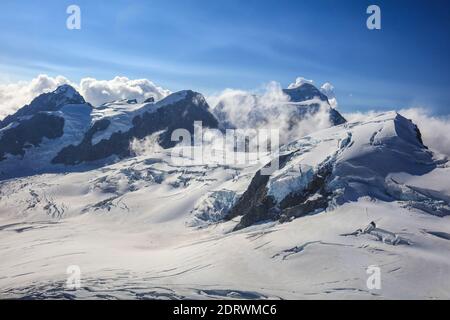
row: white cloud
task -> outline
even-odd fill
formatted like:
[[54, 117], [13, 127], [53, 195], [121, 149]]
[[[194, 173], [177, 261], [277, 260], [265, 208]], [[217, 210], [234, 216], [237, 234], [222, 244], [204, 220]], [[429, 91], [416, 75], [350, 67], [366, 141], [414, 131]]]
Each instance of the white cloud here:
[[[423, 108], [410, 108], [408, 109], [403, 109], [397, 112], [405, 117], [412, 120], [418, 127], [421, 133], [424, 144], [433, 151], [450, 157], [450, 117], [439, 117], [430, 115], [429, 111]], [[380, 113], [372, 110], [367, 112], [359, 112], [344, 114], [344, 117], [350, 122], [363, 121], [368, 118]]]
[[82, 78], [79, 84], [73, 83], [63, 76], [51, 77], [44, 75], [40, 75], [30, 81], [22, 81], [12, 84], [0, 85], [0, 120], [6, 116], [13, 113], [25, 105], [30, 103], [34, 98], [43, 93], [53, 91], [60, 85], [65, 84], [69, 84], [75, 87], [86, 100], [95, 106], [115, 100], [126, 99], [135, 99], [141, 101], [153, 96], [157, 101], [171, 93], [169, 91], [157, 86], [152, 82], [146, 79], [142, 79], [132, 80], [125, 77], [116, 77], [111, 80], [99, 80], [92, 78]]
[[413, 121], [420, 129], [425, 146], [426, 145], [433, 150], [450, 157], [450, 117], [438, 117], [430, 115], [426, 109], [420, 108], [413, 108], [409, 109], [400, 110], [399, 113]]
[[131, 80], [125, 77], [116, 77], [111, 80], [97, 80], [93, 78], [85, 78], [80, 81], [79, 90], [81, 95], [89, 102], [95, 106], [115, 100], [128, 99], [137, 99], [139, 102], [152, 96], [157, 101], [170, 94], [170, 91], [157, 86], [152, 82], [146, 79]]
[[157, 132], [141, 140], [137, 139], [136, 138], [131, 141], [130, 145], [130, 149], [136, 156], [153, 155], [153, 154], [161, 152], [162, 148], [158, 143], [158, 137], [161, 132]]
[[313, 84], [314, 84], [313, 80], [309, 80], [302, 77], [297, 77], [294, 83], [291, 83], [288, 87], [288, 89], [292, 89], [297, 88], [304, 84], [304, 83]]
[[46, 75], [40, 75], [28, 82], [22, 81], [15, 83], [3, 85], [0, 85], [0, 119], [2, 119], [8, 115], [13, 113], [23, 106], [30, 103], [35, 97], [43, 93], [53, 91], [60, 85], [70, 83], [69, 80], [61, 76], [53, 78]]
[[336, 108], [338, 107], [338, 105], [335, 93], [335, 89], [333, 85], [331, 83], [327, 82], [321, 86], [320, 91], [327, 96], [331, 107]]
[[[336, 108], [338, 107], [338, 105], [334, 89], [335, 89], [333, 85], [331, 83], [327, 82], [320, 87], [320, 91], [328, 97], [331, 107]], [[288, 89], [293, 89], [297, 88], [306, 83], [309, 84], [314, 85], [314, 81], [312, 80], [307, 79], [303, 77], [297, 77], [295, 81], [288, 86]]]
[[358, 111], [350, 113], [347, 113], [343, 114], [344, 118], [349, 122], [360, 122], [364, 121], [369, 118], [373, 117], [381, 113], [381, 112], [376, 111], [372, 110], [368, 110], [370, 111], [362, 112]]
[[215, 114], [218, 115], [220, 120], [225, 121], [240, 129], [276, 129], [280, 130], [280, 142], [285, 143], [306, 135], [317, 130], [323, 129], [331, 126], [329, 119], [328, 104], [324, 103], [320, 111], [313, 114], [308, 114], [302, 121], [293, 121], [293, 109], [289, 103], [289, 97], [283, 93], [280, 83], [272, 82], [267, 85], [265, 92], [261, 95], [257, 95], [250, 92], [239, 90], [227, 89], [217, 96], [208, 97], [208, 102], [214, 109]]

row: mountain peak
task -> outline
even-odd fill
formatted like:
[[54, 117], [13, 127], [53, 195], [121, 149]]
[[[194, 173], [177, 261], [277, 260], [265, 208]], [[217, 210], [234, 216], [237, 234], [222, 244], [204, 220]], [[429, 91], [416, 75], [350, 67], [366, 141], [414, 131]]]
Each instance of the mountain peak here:
[[288, 87], [288, 89], [295, 89], [302, 86], [302, 85], [306, 84], [313, 85], [313, 80], [309, 80], [303, 77], [297, 77], [294, 83], [291, 83]]
[[292, 102], [302, 102], [316, 98], [321, 99], [319, 100], [328, 102], [328, 97], [312, 84], [307, 82], [303, 82], [297, 86], [290, 85], [287, 89], [283, 89], [284, 93], [289, 96]]
[[63, 84], [63, 85], [58, 86], [56, 90], [54, 90], [54, 93], [57, 94], [63, 94], [68, 96], [72, 96], [78, 93], [71, 85], [67, 84]]
[[58, 111], [64, 106], [70, 104], [80, 105], [86, 103], [85, 99], [71, 86], [66, 84], [60, 86], [54, 91], [42, 94], [33, 99], [31, 103], [21, 108], [15, 113], [6, 117], [0, 124], [0, 128], [4, 128], [11, 123], [20, 120], [21, 117], [32, 116], [40, 112]]

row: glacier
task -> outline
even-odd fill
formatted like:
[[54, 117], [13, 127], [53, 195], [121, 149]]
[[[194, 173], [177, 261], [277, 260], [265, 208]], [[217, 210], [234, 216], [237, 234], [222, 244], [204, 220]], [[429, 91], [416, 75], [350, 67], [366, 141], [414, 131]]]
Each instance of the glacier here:
[[[336, 123], [332, 126], [295, 139], [284, 145], [272, 156], [280, 158], [280, 168], [267, 176], [260, 175], [261, 164], [225, 164], [213, 162], [183, 166], [172, 161], [172, 147], [157, 147], [141, 154], [124, 157], [113, 156], [101, 164], [85, 162], [76, 165], [50, 164], [62, 138], [45, 140], [38, 146], [27, 149], [24, 157], [12, 157], [0, 162], [0, 170], [11, 173], [13, 160], [25, 168], [33, 166], [33, 158], [56, 170], [33, 171], [27, 175], [4, 176], [0, 182], [0, 298], [47, 299], [421, 299], [450, 299], [450, 169], [448, 162], [423, 145], [419, 127], [395, 111], [374, 115], [362, 121]], [[70, 104], [51, 112], [65, 118], [64, 138], [73, 143], [81, 141], [85, 132], [102, 118], [118, 122], [93, 136], [96, 142], [109, 138], [116, 132], [130, 130], [136, 112], [157, 109], [158, 102], [120, 101], [92, 109]], [[376, 265], [381, 269], [382, 289], [367, 288], [367, 267]], [[81, 269], [81, 288], [74, 290], [67, 287], [67, 267], [76, 265]], [[184, 92], [168, 97], [167, 109], [184, 99]], [[206, 101], [195, 93], [193, 103], [206, 108]], [[366, 228], [372, 221], [377, 227]], [[158, 145], [158, 139], [148, 141]]]

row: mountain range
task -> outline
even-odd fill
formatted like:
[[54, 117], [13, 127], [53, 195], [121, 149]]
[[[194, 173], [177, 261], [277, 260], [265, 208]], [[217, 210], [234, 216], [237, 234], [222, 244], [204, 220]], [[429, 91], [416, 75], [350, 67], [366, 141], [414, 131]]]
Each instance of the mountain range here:
[[[286, 113], [287, 125], [282, 133], [291, 138], [269, 155], [266, 163], [222, 163], [211, 157], [200, 163], [182, 165], [171, 161], [176, 144], [170, 137], [177, 128], [195, 134], [195, 123], [201, 121], [204, 129], [225, 132], [229, 129], [239, 129], [238, 123], [228, 115], [226, 102], [220, 100], [212, 108], [202, 94], [189, 90], [174, 93], [158, 101], [152, 99], [140, 102], [128, 99], [92, 106], [73, 87], [65, 85], [42, 95], [0, 122], [0, 243], [1, 261], [0, 296], [18, 298], [156, 298], [297, 299], [304, 298], [450, 298], [450, 223], [450, 169], [446, 161], [424, 145], [419, 126], [396, 112], [379, 113], [361, 121], [349, 122], [331, 105], [327, 96], [309, 82], [283, 90], [283, 100], [267, 108], [252, 109], [245, 121], [247, 128], [261, 128]], [[314, 117], [324, 115], [330, 125], [305, 136], [295, 136], [296, 130]], [[83, 286], [73, 292], [66, 287], [66, 268], [72, 265], [81, 267]], [[383, 288], [368, 288], [366, 269], [376, 265], [382, 270]], [[275, 160], [279, 166], [268, 175], [261, 172]], [[134, 144], [142, 144], [143, 152], [136, 152]]]

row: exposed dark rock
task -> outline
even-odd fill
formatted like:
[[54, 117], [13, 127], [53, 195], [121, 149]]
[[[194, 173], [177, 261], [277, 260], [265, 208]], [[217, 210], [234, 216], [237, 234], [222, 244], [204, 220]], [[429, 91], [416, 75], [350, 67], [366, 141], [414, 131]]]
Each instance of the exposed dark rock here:
[[[262, 112], [257, 103], [265, 103], [256, 95], [251, 96], [245, 95], [236, 97], [246, 104], [246, 98], [257, 106], [249, 111], [246, 116], [246, 126], [250, 127], [269, 124], [272, 118], [276, 118], [285, 107], [289, 113], [288, 129], [292, 130], [298, 125], [300, 121], [307, 119], [307, 117], [315, 114], [320, 111], [321, 105], [328, 106], [329, 119], [331, 125], [340, 125], [347, 122], [345, 118], [336, 110], [330, 106], [328, 98], [321, 91], [311, 84], [306, 83], [296, 88], [287, 89], [283, 89], [283, 93], [287, 95], [291, 103], [281, 103]], [[220, 122], [221, 126], [226, 129], [234, 129], [240, 125], [229, 118], [226, 99], [218, 102], [213, 111], [215, 115]], [[315, 102], [309, 101], [315, 98]]]
[[[277, 213], [271, 210], [276, 204], [274, 199], [267, 194], [267, 186], [270, 176], [261, 174], [261, 169], [255, 175], [247, 189], [227, 215], [227, 219], [231, 219], [237, 216], [242, 216], [240, 223], [234, 228], [237, 230], [247, 227], [255, 223], [266, 220], [272, 220], [277, 217]], [[281, 169], [286, 163], [291, 156], [291, 154], [279, 157], [279, 165]], [[268, 164], [266, 167], [270, 166], [272, 164]]]
[[428, 234], [429, 232], [429, 234], [440, 238], [446, 240], [450, 240], [450, 234], [446, 233], [447, 232], [433, 231], [427, 231]]
[[[283, 89], [284, 93], [289, 96], [292, 102], [302, 102], [317, 98], [329, 104], [329, 101], [326, 95], [325, 95], [318, 89], [314, 85], [307, 83], [305, 83], [300, 86], [296, 88], [287, 89]], [[303, 119], [308, 113], [313, 114], [319, 111], [320, 107], [320, 104], [312, 104], [305, 107], [298, 107], [297, 113], [291, 121], [291, 125], [295, 121]], [[335, 109], [330, 107], [329, 116], [331, 125], [339, 125], [347, 122], [345, 118]]]
[[80, 160], [80, 156], [82, 156], [86, 159], [84, 161], [90, 161], [97, 160], [103, 158], [102, 155], [106, 154], [104, 149], [100, 148], [93, 149], [91, 142], [94, 134], [100, 131], [106, 130], [110, 123], [109, 119], [103, 119], [94, 123], [94, 125], [86, 132], [84, 137], [82, 141], [78, 146], [70, 145], [62, 149], [52, 161], [52, 163], [61, 163], [73, 165], [80, 163], [83, 160]]
[[283, 89], [283, 92], [288, 95], [293, 102], [302, 102], [313, 99], [314, 98], [319, 98], [320, 100], [328, 102], [328, 99], [326, 95], [325, 95], [313, 85], [308, 83], [305, 83], [300, 86], [295, 88], [287, 89]]
[[82, 96], [72, 87], [68, 85], [62, 85], [52, 92], [42, 94], [35, 98], [30, 104], [25, 106], [18, 110], [15, 114], [7, 116], [4, 120], [0, 122], [0, 128], [4, 128], [12, 122], [19, 121], [21, 117], [30, 116], [37, 114], [38, 112], [49, 111], [57, 111], [62, 107], [68, 104], [85, 104], [86, 102]]
[[348, 121], [335, 109], [330, 107], [330, 122], [334, 125], [340, 125], [345, 123]]
[[[256, 223], [269, 220], [280, 220], [280, 222], [286, 222], [293, 218], [301, 217], [327, 208], [328, 206], [330, 194], [326, 188], [326, 183], [332, 172], [333, 168], [333, 163], [327, 160], [320, 168], [306, 188], [299, 192], [293, 192], [287, 195], [280, 203], [276, 203], [275, 199], [266, 193], [268, 192], [267, 186], [270, 176], [265, 175], [261, 175], [261, 171], [258, 171], [247, 189], [230, 212], [227, 218], [230, 219], [242, 215], [241, 220], [234, 230], [239, 230], [250, 226]], [[293, 154], [283, 156], [279, 158], [280, 168], [283, 168]]]
[[[414, 129], [416, 133], [416, 137], [417, 139], [424, 148], [428, 149], [429, 148], [425, 145], [424, 144], [421, 132], [419, 129], [417, 125], [413, 124], [414, 125]], [[411, 123], [413, 122], [410, 119]]]
[[280, 203], [280, 208], [283, 210], [297, 205], [306, 202], [309, 197], [317, 193], [323, 194], [327, 193], [325, 192], [326, 180], [330, 175], [332, 171], [332, 164], [328, 163], [323, 165], [314, 176], [312, 180], [304, 190], [300, 193], [292, 193], [287, 196]]
[[171, 104], [165, 105], [152, 112], [146, 112], [141, 115], [135, 117], [132, 121], [133, 127], [126, 132], [119, 131], [112, 134], [109, 139], [104, 139], [94, 145], [92, 143], [92, 136], [97, 132], [105, 129], [110, 123], [96, 123], [86, 134], [82, 142], [78, 146], [71, 145], [61, 150], [58, 154], [52, 161], [52, 163], [60, 163], [68, 165], [74, 165], [86, 161], [93, 161], [103, 159], [115, 155], [121, 158], [131, 156], [130, 143], [134, 138], [138, 139], [142, 139], [156, 132], [163, 131], [159, 136], [158, 141], [163, 148], [169, 148], [174, 146], [177, 142], [171, 141], [172, 132], [176, 129], [185, 129], [192, 133], [194, 132], [194, 121], [202, 121], [202, 126], [210, 128], [218, 128], [218, 123], [214, 116], [209, 112], [209, 107], [204, 99], [199, 99], [201, 95], [192, 91], [187, 91], [185, 98]]
[[326, 183], [332, 172], [332, 164], [329, 162], [320, 167], [320, 168], [306, 188], [301, 192], [289, 194], [286, 198], [282, 200], [279, 206], [282, 209], [280, 217], [280, 222], [288, 221], [293, 218], [298, 218], [313, 213], [318, 210], [322, 210], [328, 207], [329, 198], [331, 195], [326, 188]]
[[229, 219], [242, 215], [241, 221], [234, 229], [237, 230], [244, 228], [257, 222], [275, 218], [269, 214], [270, 209], [274, 207], [275, 203], [274, 199], [267, 195], [267, 190], [266, 186], [270, 176], [261, 175], [261, 171], [258, 171], [252, 180], [248, 188], [229, 213], [227, 217]]
[[154, 103], [155, 102], [155, 98], [154, 97], [150, 97], [146, 99], [146, 101], [145, 99], [143, 103]]
[[54, 139], [63, 136], [64, 118], [44, 113], [38, 113], [31, 118], [26, 120], [22, 120], [14, 126], [8, 129], [6, 129], [0, 137], [0, 161], [5, 159], [5, 154], [19, 155], [24, 156], [26, 149], [30, 146], [39, 146], [43, 138]]

